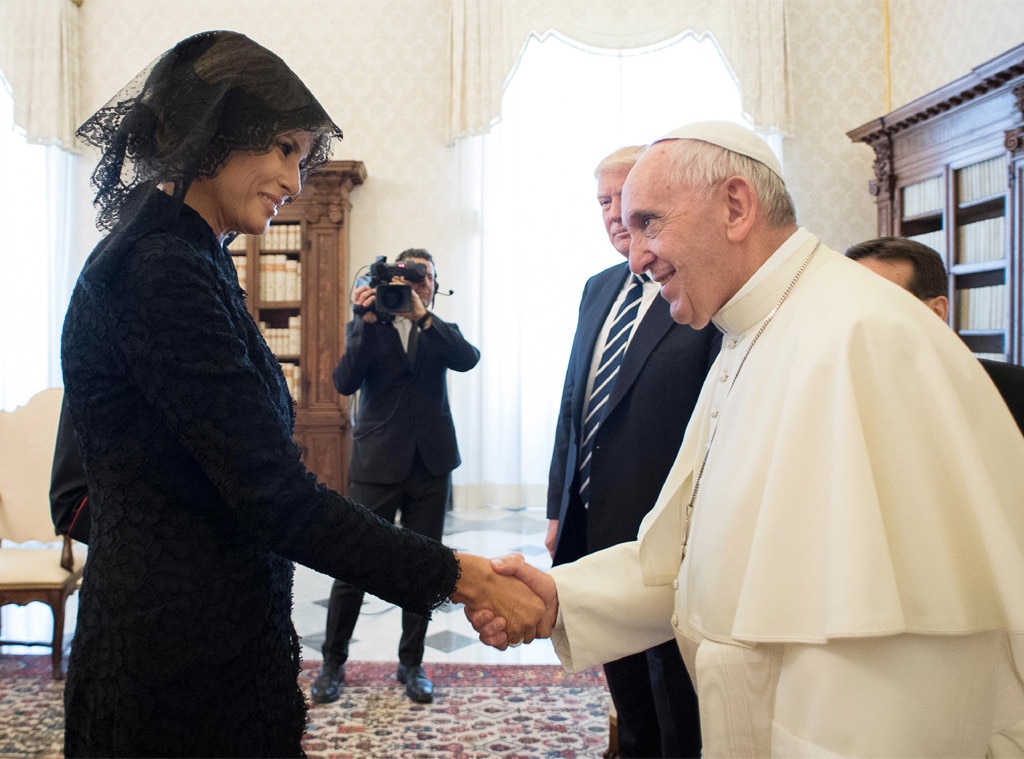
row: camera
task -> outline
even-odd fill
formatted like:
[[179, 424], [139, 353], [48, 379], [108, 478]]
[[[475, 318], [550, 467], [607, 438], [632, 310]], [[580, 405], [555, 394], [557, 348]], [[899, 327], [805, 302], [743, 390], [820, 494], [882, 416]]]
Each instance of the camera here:
[[[384, 256], [378, 256], [369, 267], [369, 276], [357, 278], [356, 286], [369, 286], [375, 288], [375, 301], [373, 310], [379, 318], [392, 319], [394, 313], [405, 313], [412, 310], [412, 288], [407, 284], [390, 284], [396, 276], [415, 283], [424, 281], [427, 274], [427, 266], [421, 263], [409, 261], [401, 261], [389, 264]], [[367, 310], [361, 307], [355, 307], [356, 315], [360, 316]]]

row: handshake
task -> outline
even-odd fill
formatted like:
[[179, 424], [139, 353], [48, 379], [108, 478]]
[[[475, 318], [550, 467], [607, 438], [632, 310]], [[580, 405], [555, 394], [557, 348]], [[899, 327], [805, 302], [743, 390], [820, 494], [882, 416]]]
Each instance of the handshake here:
[[500, 650], [550, 636], [557, 616], [558, 604], [555, 584], [550, 575], [526, 563], [521, 554], [514, 554], [498, 559], [490, 560], [474, 555], [458, 553], [457, 557], [460, 567], [460, 576], [451, 601], [465, 604], [465, 614], [479, 635], [481, 641]]

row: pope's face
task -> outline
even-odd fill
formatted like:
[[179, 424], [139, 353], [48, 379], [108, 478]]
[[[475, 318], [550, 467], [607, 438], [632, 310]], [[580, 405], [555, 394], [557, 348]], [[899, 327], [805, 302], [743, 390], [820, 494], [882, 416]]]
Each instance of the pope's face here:
[[232, 232], [256, 235], [263, 234], [281, 206], [297, 195], [302, 187], [300, 170], [312, 146], [313, 135], [303, 131], [293, 131], [280, 134], [269, 152], [236, 151], [230, 154], [215, 176], [194, 181], [189, 189], [186, 200], [210, 225], [219, 236]]
[[726, 209], [719, 187], [708, 200], [700, 199], [692, 190], [673, 181], [666, 167], [669, 143], [661, 142], [651, 146], [632, 169], [622, 190], [623, 216], [631, 237], [629, 255], [631, 270], [637, 273], [646, 271], [660, 284], [662, 297], [669, 302], [671, 315], [676, 322], [700, 328], [708, 324], [711, 318], [736, 290], [723, 275], [724, 230], [719, 221]]

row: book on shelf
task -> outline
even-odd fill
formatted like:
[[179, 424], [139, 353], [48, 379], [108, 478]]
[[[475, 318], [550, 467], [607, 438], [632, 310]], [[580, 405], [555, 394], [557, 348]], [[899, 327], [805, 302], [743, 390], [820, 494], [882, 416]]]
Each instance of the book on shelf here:
[[943, 177], [937, 176], [909, 186], [902, 188], [903, 202], [902, 216], [906, 218], [932, 213], [942, 213], [944, 206]]
[[962, 168], [956, 172], [958, 203], [967, 203], [1001, 194], [1006, 191], [1008, 181], [1007, 166], [1007, 159], [1005, 155], [1001, 155]]
[[268, 346], [275, 355], [299, 355], [301, 351], [301, 316], [295, 315], [288, 318], [287, 327], [273, 327], [264, 321], [259, 321], [259, 327]]
[[957, 228], [957, 248], [956, 263], [963, 264], [976, 263], [999, 260], [1005, 258], [1005, 234], [1006, 220], [1002, 216], [962, 225]]
[[244, 254], [247, 249], [247, 236], [244, 234], [238, 234], [227, 246], [228, 250], [233, 254]]
[[232, 260], [235, 267], [239, 285], [239, 287], [244, 291], [247, 287], [247, 258], [243, 255], [232, 255]]
[[285, 224], [271, 224], [267, 231], [262, 237], [260, 244], [261, 250], [286, 251], [298, 251], [301, 247], [301, 224]]
[[956, 293], [957, 301], [957, 329], [961, 331], [999, 331], [1007, 329], [1006, 310], [1006, 284], [983, 287], [958, 289]]
[[291, 257], [287, 254], [268, 254], [260, 254], [260, 300], [265, 301], [297, 301], [302, 299], [301, 278], [302, 269], [300, 260]]
[[280, 362], [280, 364], [285, 380], [287, 386], [292, 397], [296, 403], [301, 402], [301, 368], [298, 364], [291, 362]]
[[941, 256], [945, 259], [945, 234], [944, 230], [940, 229], [935, 231], [907, 237], [907, 239], [913, 240], [925, 245], [933, 249]]

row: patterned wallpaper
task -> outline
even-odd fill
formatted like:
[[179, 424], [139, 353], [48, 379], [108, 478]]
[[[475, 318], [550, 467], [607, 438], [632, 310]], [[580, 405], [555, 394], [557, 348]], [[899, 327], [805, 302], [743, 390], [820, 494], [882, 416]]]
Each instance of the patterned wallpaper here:
[[[370, 178], [353, 195], [352, 240], [355, 266], [414, 245], [435, 251], [442, 269], [462, 218], [458, 200], [459, 150], [443, 145], [449, 0], [297, 0], [285, 5], [269, 0], [145, 0], [86, 0], [81, 10], [83, 58], [83, 105], [91, 113], [153, 58], [185, 36], [204, 29], [227, 28], [244, 32], [281, 55], [306, 82], [346, 132], [336, 158], [364, 160]], [[893, 107], [917, 97], [1024, 40], [1024, 14], [1014, 13], [1021, 0], [789, 0], [787, 16], [794, 128], [784, 147], [788, 178], [801, 223], [823, 236], [826, 243], [839, 249], [875, 233], [875, 210], [867, 189], [873, 157], [869, 147], [851, 144], [845, 132], [885, 112], [883, 35], [885, 3], [889, 3], [892, 28]], [[620, 0], [592, 0], [593, 13], [616, 14]], [[83, 238], [91, 237], [92, 212], [84, 200], [79, 225]]]
[[[455, 151], [443, 144], [449, 4], [446, 0], [297, 0], [287, 5], [271, 0], [150, 0], [126, 3], [121, 0], [86, 0], [82, 8], [84, 105], [91, 113], [152, 59], [184, 37], [208, 29], [230, 29], [242, 32], [279, 54], [307, 84], [346, 134], [333, 158], [364, 161], [370, 178], [353, 193], [352, 240], [356, 266], [371, 261], [376, 254], [392, 257], [406, 247], [417, 246], [440, 252], [451, 247], [444, 218], [451, 214], [454, 201]], [[91, 224], [91, 210], [84, 209], [84, 224]]]
[[971, 69], [1024, 42], [1024, 4], [1019, 0], [890, 0], [893, 108], [903, 105], [949, 82], [969, 73]]
[[867, 146], [851, 143], [845, 132], [884, 112], [884, 83], [883, 8], [879, 0], [790, 0], [787, 19], [794, 132], [785, 143], [785, 158], [788, 183], [796, 205], [799, 223], [821, 236], [826, 245], [840, 251], [851, 244], [875, 236], [877, 226], [873, 200], [866, 188], [872, 172], [873, 153]]

